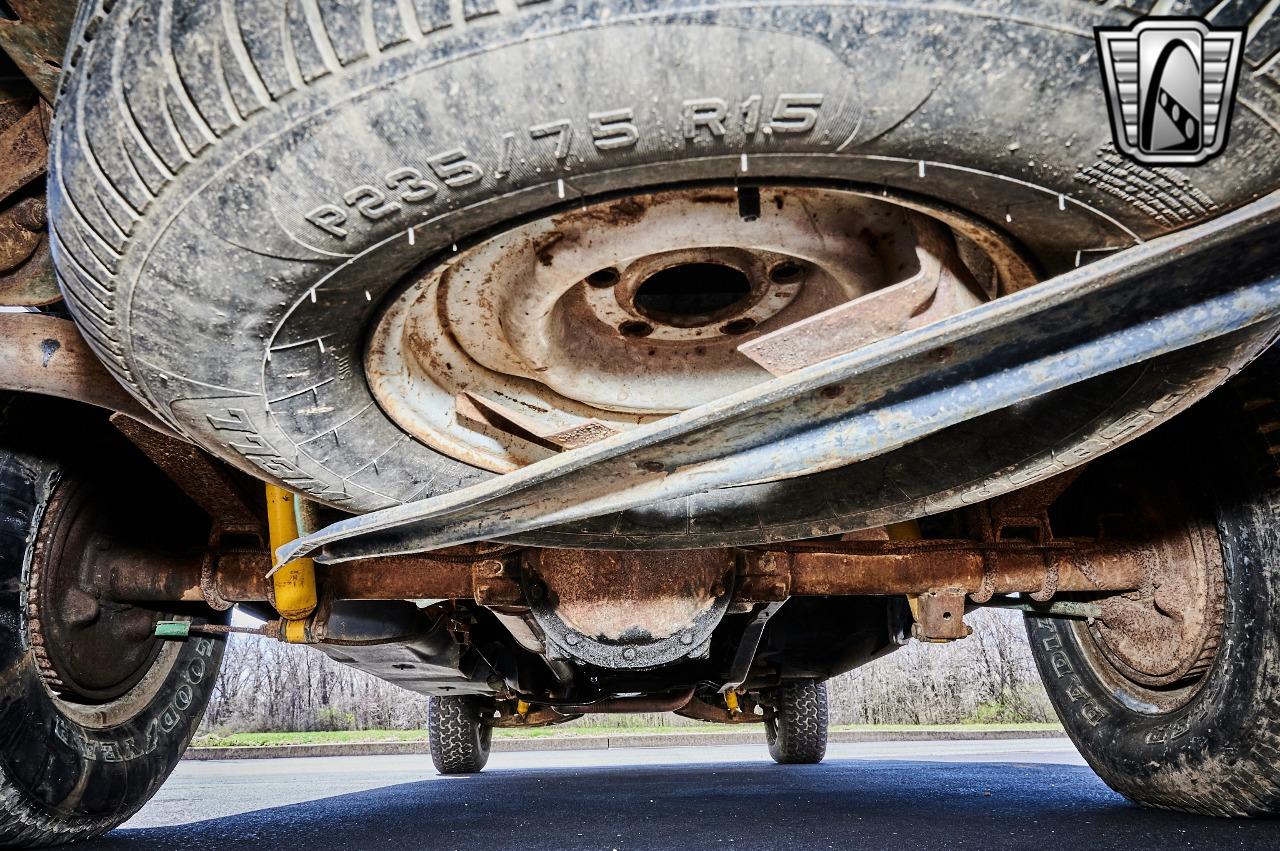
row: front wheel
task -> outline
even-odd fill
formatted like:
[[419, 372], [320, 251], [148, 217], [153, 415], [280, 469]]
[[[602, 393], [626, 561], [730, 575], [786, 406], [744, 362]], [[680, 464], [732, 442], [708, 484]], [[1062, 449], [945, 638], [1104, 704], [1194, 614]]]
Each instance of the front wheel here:
[[483, 700], [473, 696], [432, 696], [428, 704], [428, 735], [432, 762], [442, 775], [479, 773], [487, 763], [490, 751], [492, 728], [483, 722], [485, 707]]
[[822, 761], [826, 753], [828, 730], [828, 698], [826, 682], [802, 682], [788, 684], [773, 690], [765, 720], [766, 737], [771, 757], [779, 764], [816, 764]]
[[[1152, 588], [1103, 600], [1103, 616], [1091, 623], [1039, 617], [1026, 621], [1032, 649], [1048, 693], [1067, 731], [1089, 764], [1113, 788], [1142, 805], [1219, 816], [1266, 816], [1280, 814], [1280, 582], [1280, 485], [1275, 444], [1280, 412], [1267, 368], [1275, 369], [1276, 359], [1272, 354], [1165, 434], [1135, 445], [1081, 478], [1085, 499], [1097, 511], [1127, 504], [1125, 524], [1137, 519], [1150, 546], [1145, 554], [1158, 568]], [[1201, 463], [1168, 464], [1178, 456]]]
[[95, 556], [110, 547], [150, 543], [129, 537], [143, 517], [147, 528], [173, 526], [143, 491], [160, 492], [161, 484], [134, 488], [128, 481], [144, 477], [52, 461], [45, 455], [6, 447], [0, 449], [0, 847], [30, 847], [54, 845], [94, 837], [125, 821], [152, 797], [176, 765], [200, 721], [214, 684], [223, 652], [223, 641], [205, 637], [167, 644], [154, 638], [155, 621], [169, 615], [116, 602], [96, 588]]

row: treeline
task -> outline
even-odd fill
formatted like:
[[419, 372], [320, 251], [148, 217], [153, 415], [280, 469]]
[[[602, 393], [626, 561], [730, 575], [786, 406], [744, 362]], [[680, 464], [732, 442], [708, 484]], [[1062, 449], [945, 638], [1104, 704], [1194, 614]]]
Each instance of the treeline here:
[[[942, 646], [913, 642], [882, 659], [832, 680], [829, 686], [832, 723], [914, 724], [1049, 721], [1055, 717], [1037, 677], [1019, 613], [984, 609], [966, 616], [975, 633], [967, 639]], [[244, 732], [388, 729], [415, 729], [425, 726], [426, 699], [336, 663], [318, 651], [245, 636], [232, 636], [204, 725], [206, 732]], [[587, 723], [622, 727], [697, 723], [669, 715], [648, 714], [631, 716], [588, 716]]]

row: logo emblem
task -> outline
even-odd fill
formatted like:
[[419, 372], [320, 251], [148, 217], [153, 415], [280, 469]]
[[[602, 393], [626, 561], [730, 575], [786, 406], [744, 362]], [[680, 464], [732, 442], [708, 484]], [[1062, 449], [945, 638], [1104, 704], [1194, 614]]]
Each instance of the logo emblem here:
[[1145, 18], [1126, 28], [1099, 27], [1094, 29], [1116, 147], [1134, 160], [1147, 165], [1198, 165], [1222, 152], [1226, 144], [1244, 37], [1244, 29], [1214, 28], [1195, 18]]

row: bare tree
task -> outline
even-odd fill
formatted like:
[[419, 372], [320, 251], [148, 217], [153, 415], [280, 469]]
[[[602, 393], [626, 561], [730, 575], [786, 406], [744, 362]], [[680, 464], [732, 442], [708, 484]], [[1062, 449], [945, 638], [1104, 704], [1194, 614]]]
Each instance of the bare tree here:
[[[966, 722], [1050, 721], [1055, 719], [1035, 670], [1019, 613], [982, 609], [966, 617], [975, 632], [970, 638], [945, 645], [912, 643], [875, 662], [831, 680], [829, 688], [833, 724], [936, 724]], [[418, 729], [425, 726], [426, 699], [335, 662], [315, 650], [246, 636], [232, 636], [205, 722], [206, 731], [230, 732], [397, 729]], [[585, 723], [624, 727], [697, 724], [671, 715], [650, 713], [636, 716], [589, 716]]]

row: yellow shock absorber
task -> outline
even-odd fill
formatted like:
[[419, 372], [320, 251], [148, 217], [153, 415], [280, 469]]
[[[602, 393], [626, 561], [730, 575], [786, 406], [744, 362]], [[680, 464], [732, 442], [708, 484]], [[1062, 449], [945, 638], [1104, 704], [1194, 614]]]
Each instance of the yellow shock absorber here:
[[891, 541], [910, 541], [921, 540], [922, 536], [918, 521], [914, 520], [909, 520], [887, 525], [885, 529]]
[[[317, 604], [317, 589], [314, 564], [311, 558], [299, 558], [284, 565], [272, 576], [276, 609], [286, 621], [285, 636], [289, 642], [305, 642], [305, 630], [301, 625], [313, 613]], [[273, 551], [298, 537], [298, 522], [295, 510], [295, 496], [287, 490], [267, 483], [266, 490], [270, 546]]]
[[725, 693], [725, 700], [728, 711], [732, 714], [736, 714], [740, 712], [740, 709], [738, 695], [733, 689]]
[[[918, 521], [913, 519], [887, 525], [885, 529], [891, 541], [917, 541], [923, 539], [919, 526]], [[918, 622], [920, 617], [918, 595], [907, 594], [907, 599], [913, 619]]]
[[307, 628], [308, 621], [304, 620], [285, 620], [283, 623], [283, 629], [281, 634], [282, 640], [288, 643], [308, 643]]

